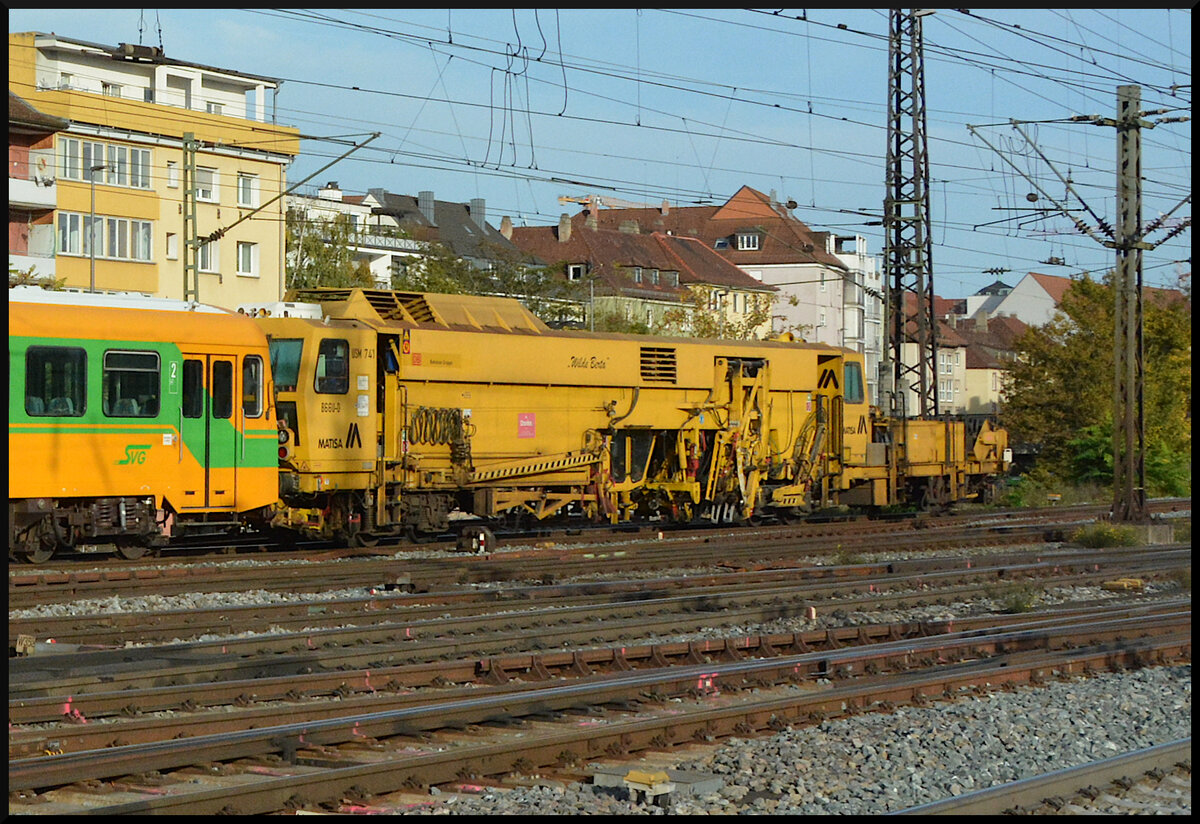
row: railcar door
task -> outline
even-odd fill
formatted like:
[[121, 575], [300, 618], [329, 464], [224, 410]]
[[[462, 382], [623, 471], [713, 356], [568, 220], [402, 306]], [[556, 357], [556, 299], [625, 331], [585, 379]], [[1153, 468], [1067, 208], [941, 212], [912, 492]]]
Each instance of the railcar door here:
[[180, 415], [181, 439], [180, 460], [186, 464], [183, 469], [184, 493], [182, 509], [220, 509], [232, 507], [235, 502], [237, 423], [234, 411], [236, 369], [234, 356], [185, 353], [183, 365], [183, 396]]

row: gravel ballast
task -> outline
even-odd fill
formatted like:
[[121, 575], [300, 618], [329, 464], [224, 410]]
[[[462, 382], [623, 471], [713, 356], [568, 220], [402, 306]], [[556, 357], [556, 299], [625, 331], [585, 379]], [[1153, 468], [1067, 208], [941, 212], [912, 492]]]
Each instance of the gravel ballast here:
[[680, 762], [675, 768], [716, 774], [726, 781], [719, 793], [673, 799], [664, 807], [623, 799], [587, 784], [533, 787], [437, 798], [431, 807], [406, 810], [409, 814], [568, 815], [599, 814], [773, 814], [871, 815], [898, 810], [1191, 736], [1191, 667], [1184, 665], [1115, 673], [982, 696], [971, 695], [925, 707], [901, 707], [890, 713], [870, 713], [790, 730], [759, 739], [727, 739], [706, 756]]

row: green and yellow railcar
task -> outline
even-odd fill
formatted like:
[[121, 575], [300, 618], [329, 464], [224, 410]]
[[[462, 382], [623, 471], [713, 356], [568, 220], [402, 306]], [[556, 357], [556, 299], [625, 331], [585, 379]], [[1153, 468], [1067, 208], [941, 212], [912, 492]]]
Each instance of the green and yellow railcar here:
[[253, 514], [270, 510], [278, 495], [278, 429], [273, 410], [267, 343], [262, 331], [248, 318], [217, 308], [156, 298], [59, 293], [24, 287], [9, 291], [9, 443], [10, 555], [33, 561], [47, 560], [56, 550], [86, 545], [113, 545], [127, 557], [136, 557], [178, 535], [239, 530]]

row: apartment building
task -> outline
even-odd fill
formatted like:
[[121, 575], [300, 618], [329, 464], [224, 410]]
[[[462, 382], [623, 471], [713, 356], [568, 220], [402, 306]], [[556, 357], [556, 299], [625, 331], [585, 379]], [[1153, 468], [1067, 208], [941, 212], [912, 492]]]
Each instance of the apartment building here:
[[[53, 214], [30, 217], [28, 257], [47, 256], [54, 274], [70, 289], [133, 292], [173, 298], [185, 297], [185, 272], [190, 262], [196, 270], [190, 283], [200, 301], [230, 308], [242, 303], [279, 300], [283, 295], [285, 237], [283, 203], [287, 166], [299, 152], [299, 130], [273, 123], [273, 96], [279, 88], [278, 80], [167, 58], [159, 48], [123, 44], [113, 47], [36, 31], [9, 35], [9, 90], [44, 115], [64, 120], [66, 125], [27, 144], [34, 172], [55, 183]], [[203, 245], [188, 246], [189, 238], [216, 238]], [[53, 227], [52, 250], [45, 239], [47, 223]]]

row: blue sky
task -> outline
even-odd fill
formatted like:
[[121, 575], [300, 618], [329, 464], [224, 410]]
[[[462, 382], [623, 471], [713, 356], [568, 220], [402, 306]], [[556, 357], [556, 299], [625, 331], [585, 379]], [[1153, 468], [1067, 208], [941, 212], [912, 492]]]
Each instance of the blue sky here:
[[[376, 187], [410, 195], [425, 189], [450, 202], [485, 197], [489, 223], [509, 214], [516, 225], [549, 224], [580, 207], [557, 198], [595, 194], [635, 202], [687, 205], [722, 202], [744, 184], [798, 204], [795, 214], [815, 229], [866, 235], [872, 253], [884, 249], [879, 216], [885, 196], [888, 12], [873, 9], [697, 10], [465, 10], [9, 9], [9, 31], [43, 31], [111, 46], [124, 42], [163, 47], [167, 57], [284, 80], [274, 104], [277, 120], [308, 135], [288, 177], [298, 182], [347, 148], [330, 138], [357, 141], [378, 130], [382, 136], [311, 182], [337, 181], [351, 195]], [[1191, 115], [1191, 11], [1160, 9], [941, 10], [923, 19], [935, 291], [943, 297], [965, 297], [999, 277], [1013, 285], [1028, 271], [1067, 275], [1111, 269], [1115, 253], [1076, 231], [1064, 215], [1033, 211], [1053, 200], [1113, 223], [1116, 210], [1115, 129], [1066, 119], [1074, 115], [1115, 116], [1117, 85], [1140, 85], [1144, 110], [1168, 109], [1148, 121]], [[1177, 121], [1142, 130], [1144, 221], [1170, 210], [1191, 194], [1191, 123]], [[1170, 286], [1191, 267], [1191, 227], [1145, 254], [1144, 275], [1149, 285]], [[1036, 179], [1047, 196], [1028, 201], [1032, 186], [1013, 166]], [[1165, 237], [1170, 224], [1147, 238], [1151, 244]], [[1009, 122], [1020, 120], [1032, 146]], [[1187, 202], [1172, 217], [1191, 218]]]

